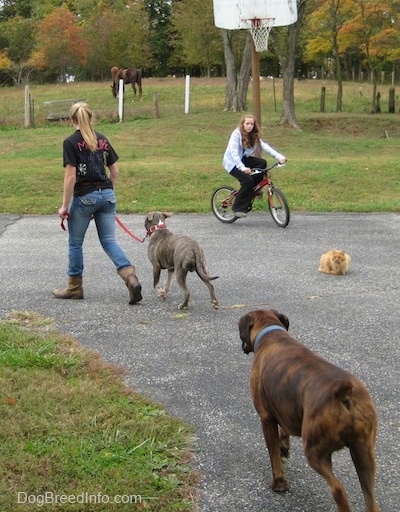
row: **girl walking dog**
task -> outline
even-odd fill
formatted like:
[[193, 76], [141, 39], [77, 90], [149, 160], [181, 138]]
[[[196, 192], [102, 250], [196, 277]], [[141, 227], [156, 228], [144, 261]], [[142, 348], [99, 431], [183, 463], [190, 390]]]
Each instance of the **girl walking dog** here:
[[129, 290], [129, 304], [134, 304], [142, 300], [141, 287], [133, 266], [115, 239], [116, 207], [116, 196], [113, 188], [119, 173], [117, 162], [118, 156], [107, 138], [94, 130], [92, 124], [93, 112], [85, 102], [78, 102], [71, 107], [70, 118], [75, 132], [63, 141], [63, 164], [65, 172], [62, 204], [58, 211], [59, 217], [63, 220], [67, 219], [69, 232], [68, 249], [69, 262], [68, 269], [68, 283], [66, 288], [52, 291], [55, 297], [61, 299], [84, 299], [82, 280], [84, 267], [83, 254], [83, 243], [90, 221], [94, 219], [99, 239], [103, 249], [112, 261]]

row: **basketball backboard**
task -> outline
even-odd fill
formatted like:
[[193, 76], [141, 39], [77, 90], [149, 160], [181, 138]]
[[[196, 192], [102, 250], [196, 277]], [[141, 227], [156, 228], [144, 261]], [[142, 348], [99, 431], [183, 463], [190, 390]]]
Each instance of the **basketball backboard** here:
[[297, 18], [297, 4], [296, 0], [213, 0], [215, 26], [222, 28], [231, 30], [240, 29], [249, 29], [249, 24], [247, 20], [256, 19], [274, 18], [273, 26], [286, 26], [296, 22]]

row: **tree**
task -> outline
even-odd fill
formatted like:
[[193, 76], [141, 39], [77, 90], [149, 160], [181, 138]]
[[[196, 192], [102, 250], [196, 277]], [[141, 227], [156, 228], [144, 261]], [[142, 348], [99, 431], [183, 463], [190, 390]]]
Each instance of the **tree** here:
[[171, 25], [172, 3], [170, 0], [144, 0], [147, 13], [150, 25], [150, 30], [148, 36], [148, 42], [151, 50], [152, 58], [152, 68], [153, 74], [158, 75], [165, 76], [169, 74], [169, 67], [174, 50], [172, 42]]
[[41, 21], [39, 25], [39, 40], [37, 48], [33, 55], [32, 60], [36, 67], [42, 68], [46, 68], [57, 71], [60, 78], [63, 79], [67, 73], [78, 65], [84, 65], [87, 59], [89, 44], [82, 36], [82, 29], [78, 24], [74, 15], [70, 10], [63, 6], [54, 10]]
[[1, 23], [5, 40], [4, 45], [6, 49], [5, 54], [9, 63], [7, 70], [8, 74], [16, 85], [20, 85], [28, 81], [32, 68], [29, 62], [30, 57], [35, 44], [36, 32], [36, 28], [34, 20], [24, 18], [19, 16], [15, 16], [7, 21]]
[[388, 0], [378, 2], [373, 0], [316, 0], [314, 10], [309, 16], [309, 39], [307, 45], [307, 59], [320, 61], [325, 58], [332, 57], [336, 63], [335, 70], [338, 82], [337, 111], [341, 111], [342, 101], [342, 68], [351, 58], [357, 60], [361, 66], [366, 65], [373, 83], [373, 94], [371, 111], [375, 112], [377, 108], [376, 99], [376, 94], [378, 70], [385, 61], [395, 61], [399, 58], [400, 52], [396, 51], [400, 41], [399, 32], [395, 25], [398, 18], [398, 3]]
[[119, 26], [118, 18], [114, 11], [107, 6], [101, 5], [91, 12], [91, 16], [85, 19], [82, 25], [83, 35], [88, 42], [89, 46], [87, 61], [87, 69], [91, 78], [94, 79], [104, 78], [105, 73], [110, 79], [110, 68], [115, 65], [116, 59], [114, 45], [114, 38]]
[[339, 33], [346, 20], [354, 14], [354, 5], [350, 2], [346, 0], [318, 0], [313, 11], [310, 15], [308, 19], [310, 25], [309, 29], [310, 37], [307, 47], [307, 51], [309, 59], [315, 59], [322, 54], [324, 58], [328, 55], [333, 55], [338, 86], [336, 106], [336, 112], [342, 112], [343, 82], [341, 56], [339, 48]]
[[283, 111], [280, 118], [280, 124], [299, 129], [299, 125], [295, 115], [294, 92], [294, 84], [296, 57], [296, 51], [298, 38], [307, 0], [299, 0], [297, 6], [298, 15], [296, 22], [286, 27], [281, 27], [274, 29], [277, 33], [272, 33], [272, 42], [279, 59], [282, 70], [283, 82]]
[[245, 39], [242, 54], [237, 47], [241, 45], [234, 44], [234, 37], [241, 36], [243, 42], [243, 34], [238, 34], [239, 31], [221, 29], [224, 46], [224, 50], [227, 78], [226, 95], [224, 109], [226, 111], [247, 111], [247, 95], [251, 72], [251, 48], [252, 42], [250, 33], [245, 34]]
[[148, 17], [146, 13], [144, 3], [133, 0], [124, 0], [121, 7], [115, 10], [118, 26], [114, 28], [112, 41], [113, 55], [113, 65], [123, 68], [130, 68], [151, 67], [153, 61], [148, 40], [148, 35], [151, 31]]
[[177, 35], [175, 42], [175, 47], [179, 52], [184, 63], [190, 66], [194, 65], [204, 68], [206, 76], [211, 76], [211, 67], [216, 64], [221, 65], [223, 60], [223, 55], [219, 31], [214, 25], [212, 3], [206, 3], [202, 0], [188, 0], [184, 2], [178, 2], [174, 7], [172, 14], [172, 25]]
[[396, 13], [394, 9], [392, 0], [380, 0], [379, 2], [374, 0], [352, 0], [356, 7], [355, 16], [344, 24], [342, 28], [343, 38], [343, 47], [349, 42], [353, 45], [355, 41], [361, 51], [372, 79], [373, 88], [371, 108], [371, 113], [377, 113], [377, 100], [376, 96], [377, 88], [378, 69], [379, 65], [382, 61], [382, 50], [380, 47], [381, 37], [387, 28], [391, 28], [396, 17]]

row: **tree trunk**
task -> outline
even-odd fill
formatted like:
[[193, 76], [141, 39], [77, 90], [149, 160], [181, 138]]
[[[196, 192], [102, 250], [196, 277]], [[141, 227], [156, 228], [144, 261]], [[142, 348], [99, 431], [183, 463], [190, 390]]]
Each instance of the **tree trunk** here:
[[371, 67], [372, 80], [373, 88], [372, 98], [371, 113], [373, 114], [377, 113], [377, 100], [376, 102], [377, 94], [377, 74], [375, 69]]
[[333, 50], [335, 58], [336, 66], [336, 72], [338, 88], [336, 102], [336, 112], [342, 112], [342, 108], [343, 86], [343, 78], [341, 64], [338, 44], [337, 37], [337, 31], [334, 35], [333, 46]]
[[287, 45], [282, 51], [278, 53], [283, 75], [283, 111], [280, 120], [280, 124], [295, 128], [300, 129], [298, 122], [295, 115], [294, 100], [294, 87], [295, 65], [296, 49], [298, 37], [305, 8], [305, 4], [306, 0], [301, 0], [298, 4], [298, 20], [287, 28]]
[[299, 129], [299, 125], [295, 115], [294, 96], [294, 86], [295, 64], [295, 57], [297, 38], [299, 27], [298, 25], [299, 21], [289, 26], [288, 29], [288, 42], [286, 55], [282, 62], [281, 62], [283, 74], [283, 111], [280, 118], [280, 124]]
[[238, 97], [241, 110], [247, 111], [247, 96], [249, 85], [251, 73], [251, 49], [252, 41], [250, 33], [246, 39], [246, 43], [243, 51], [237, 84], [238, 90]]
[[221, 29], [224, 46], [224, 50], [226, 69], [227, 81], [224, 111], [238, 111], [247, 110], [247, 93], [250, 79], [251, 59], [251, 43], [250, 34], [246, 41], [242, 56], [240, 69], [238, 71], [235, 59], [232, 44], [233, 32], [225, 29]]

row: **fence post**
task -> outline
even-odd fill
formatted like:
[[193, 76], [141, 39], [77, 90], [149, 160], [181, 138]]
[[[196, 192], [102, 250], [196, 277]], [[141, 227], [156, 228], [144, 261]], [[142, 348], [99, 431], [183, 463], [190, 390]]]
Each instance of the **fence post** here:
[[185, 114], [188, 114], [189, 110], [189, 105], [190, 87], [190, 75], [186, 75], [185, 90]]
[[324, 85], [321, 89], [320, 106], [320, 112], [325, 112], [325, 102], [326, 92], [326, 88]]
[[121, 122], [123, 121], [124, 99], [124, 80], [120, 78], [119, 83], [118, 97], [119, 103], [118, 111], [119, 115], [119, 122]]
[[156, 118], [160, 118], [159, 111], [158, 93], [154, 92], [153, 97], [153, 107], [154, 117]]
[[392, 86], [389, 90], [389, 99], [388, 112], [391, 113], [395, 113], [395, 88], [393, 87]]
[[24, 89], [25, 95], [25, 110], [24, 123], [24, 127], [26, 128], [30, 126], [30, 100], [29, 89], [29, 85], [25, 85], [25, 91]]

